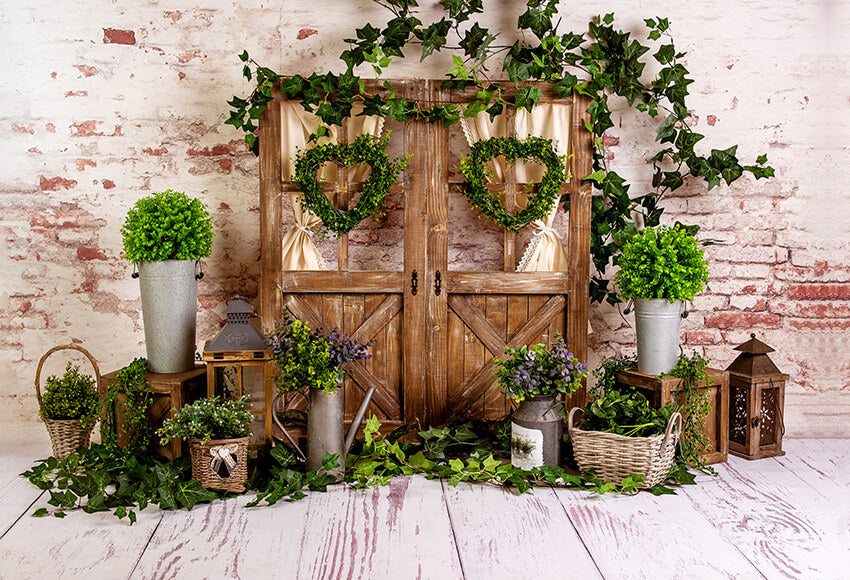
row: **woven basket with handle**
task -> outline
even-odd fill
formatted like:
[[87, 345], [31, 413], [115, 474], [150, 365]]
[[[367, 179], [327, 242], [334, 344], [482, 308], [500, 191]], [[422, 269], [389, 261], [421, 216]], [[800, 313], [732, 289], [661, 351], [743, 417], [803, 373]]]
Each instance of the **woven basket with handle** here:
[[582, 430], [574, 427], [575, 413], [584, 410], [577, 407], [570, 411], [568, 419], [568, 429], [573, 446], [575, 459], [581, 471], [593, 470], [597, 476], [606, 482], [618, 484], [632, 473], [644, 476], [640, 488], [650, 488], [664, 481], [669, 473], [673, 463], [676, 448], [682, 429], [682, 418], [679, 412], [674, 413], [669, 420], [664, 434], [647, 437], [629, 437], [612, 433]]
[[[84, 427], [78, 419], [60, 420], [42, 418], [50, 435], [54, 458], [63, 459], [80, 447], [89, 447], [90, 437], [94, 424]], [[99, 368], [94, 358], [87, 350], [80, 346], [72, 344], [56, 346], [47, 351], [40, 359], [37, 368], [35, 380], [35, 386], [39, 407], [41, 407], [41, 391], [40, 386], [42, 369], [48, 357], [55, 352], [62, 350], [75, 350], [80, 352], [88, 359], [94, 370], [94, 378], [97, 385], [100, 379]]]
[[250, 437], [232, 439], [212, 440], [205, 443], [198, 439], [190, 439], [190, 450], [192, 469], [192, 477], [200, 482], [204, 488], [219, 489], [232, 492], [244, 492], [247, 479], [247, 453]]

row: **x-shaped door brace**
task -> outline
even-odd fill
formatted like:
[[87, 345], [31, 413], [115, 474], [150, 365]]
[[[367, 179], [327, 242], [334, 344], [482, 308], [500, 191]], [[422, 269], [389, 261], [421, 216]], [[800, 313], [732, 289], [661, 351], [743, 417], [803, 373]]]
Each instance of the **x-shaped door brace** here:
[[[387, 394], [386, 383], [361, 366], [356, 364], [346, 365], [346, 370], [350, 372], [355, 384], [365, 393], [371, 384], [381, 388], [375, 390], [372, 399], [382, 412], [389, 417], [401, 417], [401, 410], [399, 402]], [[360, 324], [356, 330], [346, 334], [353, 338], [370, 340], [391, 321], [394, 316], [402, 309], [403, 302], [401, 294], [390, 294], [370, 316]], [[312, 328], [318, 328], [324, 326], [321, 315], [310, 305], [298, 299], [296, 295], [290, 293], [285, 300], [285, 305], [292, 315], [307, 323]]]
[[[490, 352], [498, 356], [504, 353], [506, 347], [517, 348], [535, 339], [550, 323], [553, 317], [563, 311], [566, 301], [562, 295], [553, 296], [510, 338], [509, 342], [505, 342], [500, 335], [486, 319], [478, 307], [465, 295], [449, 295], [448, 301], [449, 307], [476, 336]], [[452, 411], [453, 416], [462, 416], [495, 380], [494, 374], [495, 364], [489, 361], [476, 372], [448, 402], [448, 406]]]

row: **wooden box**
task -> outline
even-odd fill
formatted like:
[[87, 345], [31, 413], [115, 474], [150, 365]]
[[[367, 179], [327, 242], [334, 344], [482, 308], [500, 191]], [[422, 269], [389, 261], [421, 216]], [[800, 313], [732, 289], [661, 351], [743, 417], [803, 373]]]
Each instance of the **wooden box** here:
[[[148, 412], [148, 419], [153, 431], [160, 428], [165, 420], [173, 416], [172, 408], [181, 409], [183, 405], [191, 403], [206, 395], [206, 365], [196, 365], [194, 369], [183, 373], [147, 373], [146, 380], [150, 389], [154, 393], [153, 402]], [[155, 433], [152, 437], [154, 451], [170, 461], [183, 455], [183, 443], [181, 439], [175, 437], [168, 445], [162, 446], [159, 438]], [[116, 370], [101, 376], [99, 383], [99, 393], [102, 398], [119, 371]], [[122, 446], [126, 445], [126, 437], [122, 436], [121, 429], [122, 418], [119, 412], [116, 418], [116, 428], [118, 432], [118, 443]]]
[[[707, 465], [727, 461], [729, 448], [729, 372], [708, 368], [706, 372], [711, 380], [711, 385], [699, 385], [709, 391], [709, 402], [711, 409], [704, 421], [704, 431], [709, 440], [709, 449], [703, 456]], [[680, 389], [680, 379], [672, 376], [658, 376], [642, 374], [634, 370], [618, 372], [616, 378], [618, 383], [635, 387], [646, 395], [653, 407], [658, 408], [673, 400], [681, 403], [683, 395]]]

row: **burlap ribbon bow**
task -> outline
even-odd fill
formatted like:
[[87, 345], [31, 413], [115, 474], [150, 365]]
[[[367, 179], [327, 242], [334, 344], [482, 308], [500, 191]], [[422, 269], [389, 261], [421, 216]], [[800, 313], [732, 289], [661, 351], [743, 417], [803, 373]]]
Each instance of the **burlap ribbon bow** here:
[[225, 479], [234, 473], [238, 463], [233, 459], [238, 450], [238, 444], [223, 444], [225, 445], [212, 446], [209, 450], [211, 457], [210, 466], [215, 473], [220, 473], [219, 470], [223, 464], [227, 475], [222, 478]]

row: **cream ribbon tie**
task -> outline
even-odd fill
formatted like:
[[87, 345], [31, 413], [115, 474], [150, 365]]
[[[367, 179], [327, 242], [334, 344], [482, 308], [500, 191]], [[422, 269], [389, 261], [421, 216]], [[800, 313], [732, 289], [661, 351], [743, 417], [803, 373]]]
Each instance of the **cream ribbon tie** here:
[[220, 445], [209, 448], [209, 452], [212, 457], [210, 463], [210, 467], [217, 473], [222, 463], [226, 465], [227, 475], [222, 479], [225, 479], [233, 474], [237, 466], [237, 462], [233, 459], [232, 455], [236, 455], [238, 451], [238, 444], [227, 444], [225, 445]]

